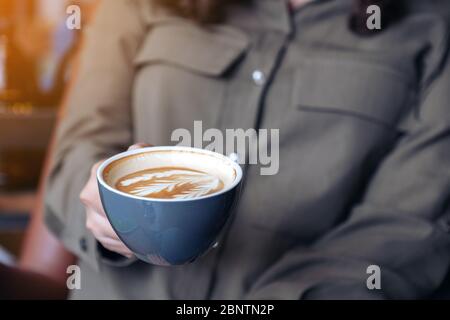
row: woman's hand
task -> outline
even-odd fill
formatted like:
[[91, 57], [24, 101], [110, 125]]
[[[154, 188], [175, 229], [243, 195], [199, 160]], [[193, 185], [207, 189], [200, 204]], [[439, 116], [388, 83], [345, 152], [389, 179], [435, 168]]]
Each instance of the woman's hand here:
[[[103, 161], [100, 161], [92, 167], [90, 178], [79, 196], [86, 209], [86, 228], [91, 231], [97, 240], [107, 249], [111, 251], [122, 255], [128, 258], [132, 258], [134, 255], [124, 244], [119, 238], [109, 222], [104, 211], [101, 201], [96, 177], [96, 173], [98, 168]], [[130, 150], [139, 149], [150, 145], [140, 143], [132, 146], [128, 149]]]

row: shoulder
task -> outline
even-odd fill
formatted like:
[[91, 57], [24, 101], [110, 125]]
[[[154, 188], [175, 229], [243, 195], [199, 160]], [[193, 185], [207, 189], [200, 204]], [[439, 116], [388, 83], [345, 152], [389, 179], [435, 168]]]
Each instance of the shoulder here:
[[112, 1], [108, 0], [99, 0], [97, 5], [96, 16], [96, 20], [93, 21], [99, 23], [122, 25], [131, 24], [137, 22], [142, 21], [144, 17], [148, 12], [152, 10], [153, 4], [154, 1], [148, 0], [116, 0]]
[[115, 38], [127, 36], [139, 35], [143, 33], [145, 28], [148, 12], [153, 1], [149, 0], [99, 0], [97, 4], [92, 22], [88, 25], [89, 31], [89, 35], [98, 38]]

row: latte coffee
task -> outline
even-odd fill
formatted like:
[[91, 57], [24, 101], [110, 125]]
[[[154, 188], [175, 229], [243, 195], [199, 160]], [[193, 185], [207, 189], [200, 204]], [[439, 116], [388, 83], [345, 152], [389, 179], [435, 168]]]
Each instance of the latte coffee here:
[[161, 167], [138, 171], [127, 175], [119, 179], [114, 187], [120, 191], [131, 195], [157, 199], [193, 199], [213, 194], [219, 192], [224, 189], [224, 182], [217, 176], [200, 171], [182, 167]]
[[103, 208], [114, 230], [123, 242], [139, 259], [148, 263], [163, 266], [183, 265], [191, 263], [204, 254], [217, 242], [238, 201], [243, 172], [235, 157], [229, 157], [207, 150], [177, 146], [152, 147], [127, 151], [112, 157], [103, 162], [97, 170], [97, 180]]
[[112, 158], [104, 166], [101, 177], [108, 186], [115, 190], [127, 195], [162, 202], [199, 200], [204, 197], [211, 196], [224, 192], [236, 183], [239, 166], [227, 157], [206, 151], [180, 147], [172, 150], [167, 147], [156, 147], [142, 151], [138, 150], [129, 152], [125, 155], [118, 155]]

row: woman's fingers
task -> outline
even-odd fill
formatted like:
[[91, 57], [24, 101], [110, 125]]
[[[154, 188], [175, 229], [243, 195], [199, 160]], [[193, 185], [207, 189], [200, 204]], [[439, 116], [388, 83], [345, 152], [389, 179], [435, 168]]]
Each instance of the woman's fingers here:
[[111, 226], [108, 220], [102, 215], [96, 212], [91, 208], [87, 208], [86, 213], [87, 217], [86, 222], [86, 226], [92, 233], [95, 237], [105, 248], [109, 250], [123, 255], [128, 257], [132, 257], [133, 253], [127, 248], [119, 238], [116, 233]]
[[92, 167], [91, 172], [89, 179], [87, 183], [83, 189], [80, 195], [80, 199], [83, 204], [87, 207], [91, 207], [97, 212], [105, 216], [105, 214], [100, 198], [96, 175], [97, 170], [103, 161], [100, 161]]
[[117, 235], [113, 229], [111, 225], [105, 216], [97, 212], [92, 208], [87, 208], [86, 213], [86, 227], [97, 237], [103, 236], [108, 237], [115, 239], [119, 239]]
[[97, 240], [101, 243], [103, 247], [111, 251], [122, 255], [128, 257], [126, 258], [131, 258], [134, 256], [133, 252], [128, 249], [120, 240], [116, 240], [109, 238], [103, 237], [99, 237]]
[[[97, 170], [103, 161], [100, 161], [92, 167], [90, 176], [87, 183], [80, 194], [80, 199], [86, 209], [86, 226], [88, 230], [90, 230], [97, 240], [107, 249], [130, 258], [134, 255], [123, 243], [119, 238], [109, 222], [104, 211], [101, 201], [97, 181]], [[151, 145], [143, 143], [138, 143], [130, 146], [129, 150], [135, 150], [151, 146]]]
[[[104, 160], [97, 162], [92, 168], [89, 179], [87, 183], [82, 191], [80, 195], [80, 199], [85, 206], [93, 208], [97, 212], [105, 216], [105, 214], [100, 198], [96, 174], [97, 176], [97, 171], [99, 167]], [[129, 150], [135, 150], [151, 146], [150, 144], [142, 143], [137, 143], [129, 147]]]

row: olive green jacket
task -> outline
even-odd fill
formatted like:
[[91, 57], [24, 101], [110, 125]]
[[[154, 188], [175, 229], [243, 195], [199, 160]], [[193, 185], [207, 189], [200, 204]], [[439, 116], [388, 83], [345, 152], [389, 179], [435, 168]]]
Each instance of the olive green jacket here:
[[[58, 141], [47, 186], [46, 215], [48, 226], [80, 260], [82, 289], [73, 291], [72, 298], [189, 299], [415, 298], [428, 296], [442, 283], [450, 264], [450, 75], [448, 13], [438, 9], [428, 0], [405, 1], [409, 10], [403, 19], [375, 35], [364, 37], [349, 30], [350, 0], [325, 0], [309, 3], [291, 14], [282, 0], [258, 0], [249, 5], [231, 5], [224, 24], [203, 27], [154, 7], [149, 0], [103, 1], [94, 24], [89, 28], [76, 82], [70, 94], [66, 112], [58, 131]], [[193, 129], [194, 120], [202, 120], [204, 129], [266, 128], [280, 130], [280, 163], [278, 175], [263, 176], [258, 165], [245, 166], [246, 178], [240, 202], [233, 219], [218, 247], [193, 264], [171, 268], [157, 267], [140, 262], [116, 260], [102, 250], [85, 227], [85, 213], [78, 196], [88, 177], [90, 168], [98, 160], [122, 151], [134, 142], [146, 142], [156, 145], [173, 145], [170, 134], [177, 128]], [[381, 290], [367, 288], [368, 268], [373, 264], [381, 269]]]

